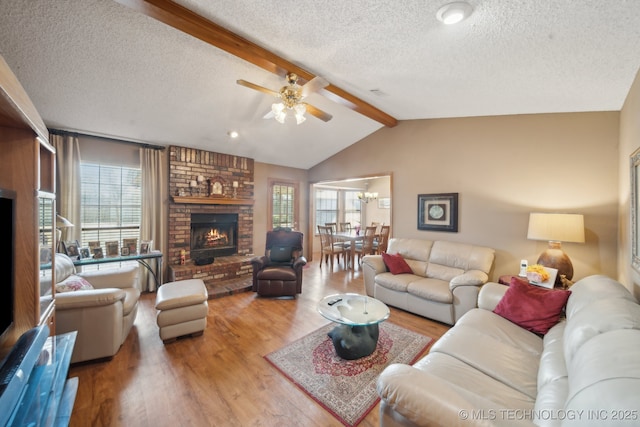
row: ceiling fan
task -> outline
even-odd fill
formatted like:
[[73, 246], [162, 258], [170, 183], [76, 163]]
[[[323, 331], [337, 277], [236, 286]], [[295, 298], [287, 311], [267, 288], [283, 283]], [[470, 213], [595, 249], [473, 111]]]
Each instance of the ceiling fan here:
[[266, 118], [275, 118], [279, 123], [284, 123], [288, 111], [293, 111], [297, 124], [303, 123], [306, 119], [304, 115], [307, 112], [316, 117], [326, 122], [330, 120], [333, 116], [303, 101], [308, 95], [321, 89], [328, 86], [329, 82], [325, 79], [319, 76], [315, 77], [305, 84], [301, 86], [297, 84], [298, 76], [294, 73], [290, 72], [286, 76], [287, 85], [283, 86], [279, 91], [272, 90], [241, 79], [236, 81], [240, 85], [272, 95], [281, 101], [272, 104], [272, 110], [263, 117]]

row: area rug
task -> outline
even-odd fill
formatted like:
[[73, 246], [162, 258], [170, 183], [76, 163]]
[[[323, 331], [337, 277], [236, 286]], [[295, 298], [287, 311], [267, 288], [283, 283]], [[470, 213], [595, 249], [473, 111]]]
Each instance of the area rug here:
[[384, 368], [393, 363], [413, 363], [429, 345], [432, 339], [388, 322], [382, 322], [380, 326], [379, 338], [377, 348], [371, 355], [355, 360], [344, 360], [337, 356], [331, 340], [327, 335], [337, 324], [331, 323], [284, 347], [265, 356], [268, 361], [290, 380], [331, 413], [346, 426], [351, 427], [357, 425], [375, 406], [379, 399], [376, 390], [376, 380]]

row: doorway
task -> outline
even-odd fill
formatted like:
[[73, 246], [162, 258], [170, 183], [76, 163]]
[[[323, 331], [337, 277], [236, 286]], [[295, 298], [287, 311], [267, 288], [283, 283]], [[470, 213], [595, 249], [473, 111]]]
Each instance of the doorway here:
[[382, 225], [392, 225], [392, 174], [381, 174], [373, 176], [350, 178], [341, 180], [317, 182], [311, 185], [310, 231], [309, 235], [315, 236], [313, 243], [313, 253], [320, 252], [320, 246], [317, 225], [323, 225], [327, 222], [339, 223], [344, 222], [351, 222], [352, 227], [358, 226], [363, 227], [376, 223]]

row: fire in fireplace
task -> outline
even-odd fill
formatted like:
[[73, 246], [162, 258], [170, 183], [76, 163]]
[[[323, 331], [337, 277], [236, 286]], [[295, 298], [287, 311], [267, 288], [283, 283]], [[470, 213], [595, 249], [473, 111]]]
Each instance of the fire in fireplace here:
[[191, 227], [190, 239], [191, 259], [196, 260], [200, 260], [208, 258], [233, 255], [237, 253], [238, 214], [198, 213], [191, 213]]

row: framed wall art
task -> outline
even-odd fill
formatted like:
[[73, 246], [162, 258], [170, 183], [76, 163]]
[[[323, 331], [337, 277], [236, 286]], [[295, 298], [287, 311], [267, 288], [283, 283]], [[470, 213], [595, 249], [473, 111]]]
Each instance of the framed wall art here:
[[418, 229], [422, 230], [458, 232], [458, 193], [442, 193], [438, 194], [418, 194]]
[[390, 209], [391, 205], [391, 199], [388, 197], [382, 197], [378, 199], [378, 208], [381, 209]]

